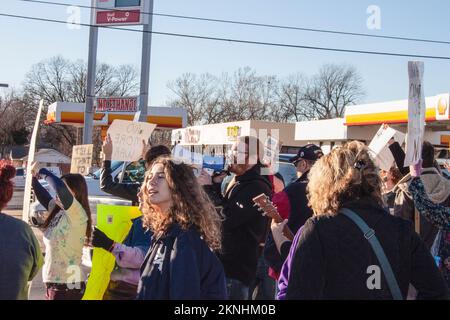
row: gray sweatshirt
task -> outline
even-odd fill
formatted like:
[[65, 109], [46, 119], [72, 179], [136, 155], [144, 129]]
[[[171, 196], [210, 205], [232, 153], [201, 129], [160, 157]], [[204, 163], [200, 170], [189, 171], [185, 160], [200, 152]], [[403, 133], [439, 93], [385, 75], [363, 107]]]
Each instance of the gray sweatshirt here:
[[24, 300], [28, 299], [28, 282], [33, 279], [43, 264], [43, 257], [40, 248], [39, 243], [29, 225], [21, 220], [0, 213], [0, 300]]

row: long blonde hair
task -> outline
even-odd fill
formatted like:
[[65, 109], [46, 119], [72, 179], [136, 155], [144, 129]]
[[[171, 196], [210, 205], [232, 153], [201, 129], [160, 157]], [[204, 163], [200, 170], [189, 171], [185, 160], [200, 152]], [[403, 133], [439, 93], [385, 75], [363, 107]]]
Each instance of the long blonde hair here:
[[378, 170], [370, 156], [367, 147], [362, 143], [358, 141], [351, 141], [340, 147], [334, 149], [328, 154], [319, 159], [312, 168], [309, 175], [308, 191], [309, 205], [314, 212], [314, 215], [331, 214], [336, 214], [342, 208], [344, 203], [364, 197], [371, 197], [375, 203], [382, 204], [381, 187], [381, 179], [379, 175]]
[[220, 251], [221, 247], [221, 223], [222, 219], [207, 195], [199, 184], [193, 172], [192, 167], [184, 163], [176, 164], [171, 158], [162, 156], [157, 159], [152, 165], [161, 164], [164, 166], [164, 172], [170, 191], [172, 198], [172, 205], [167, 213], [162, 213], [154, 209], [148, 197], [147, 183], [149, 176], [150, 170], [147, 171], [142, 187], [143, 198], [144, 202], [143, 207], [143, 222], [144, 226], [149, 228], [157, 235], [163, 234], [168, 231], [170, 226], [176, 223], [184, 230], [194, 227], [206, 242], [210, 248], [216, 251]]

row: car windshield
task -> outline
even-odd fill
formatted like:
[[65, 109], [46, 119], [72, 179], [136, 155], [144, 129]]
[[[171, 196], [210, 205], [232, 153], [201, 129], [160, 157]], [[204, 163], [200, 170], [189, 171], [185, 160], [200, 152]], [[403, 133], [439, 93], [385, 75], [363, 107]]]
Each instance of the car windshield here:
[[[114, 171], [123, 164], [123, 161], [112, 161], [111, 164], [111, 170]], [[99, 169], [93, 173], [94, 178], [96, 179], [100, 179], [101, 169]]]

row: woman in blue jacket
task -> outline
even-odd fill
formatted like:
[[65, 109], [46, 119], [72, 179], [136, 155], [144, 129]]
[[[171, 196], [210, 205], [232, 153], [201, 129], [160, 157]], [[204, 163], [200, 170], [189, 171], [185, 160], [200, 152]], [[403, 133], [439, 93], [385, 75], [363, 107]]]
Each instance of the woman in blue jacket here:
[[138, 198], [142, 201], [144, 226], [149, 227], [153, 234], [152, 245], [141, 268], [141, 278], [138, 290], [138, 299], [142, 300], [155, 299], [226, 299], [226, 287], [223, 267], [213, 251], [220, 251], [221, 244], [220, 217], [206, 194], [198, 183], [191, 167], [183, 163], [177, 164], [169, 158], [164, 157], [157, 159], [147, 173]]

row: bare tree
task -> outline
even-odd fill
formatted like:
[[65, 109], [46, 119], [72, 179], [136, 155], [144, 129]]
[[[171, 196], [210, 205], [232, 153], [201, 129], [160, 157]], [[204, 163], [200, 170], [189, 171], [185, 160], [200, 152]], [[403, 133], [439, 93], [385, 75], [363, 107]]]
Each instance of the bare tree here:
[[342, 117], [346, 106], [356, 103], [364, 95], [361, 83], [361, 78], [353, 66], [323, 65], [318, 74], [308, 78], [300, 73], [293, 74], [279, 81], [276, 76], [257, 75], [255, 71], [248, 67], [239, 69], [231, 75], [224, 73], [219, 77], [215, 77], [209, 74], [203, 74], [198, 77], [194, 74], [187, 73], [167, 85], [176, 96], [169, 104], [184, 108], [188, 111], [188, 125], [193, 125], [248, 120], [269, 120], [281, 122]]
[[304, 99], [306, 103], [301, 114], [305, 119], [329, 119], [344, 116], [346, 106], [354, 104], [365, 95], [362, 86], [362, 80], [355, 67], [346, 65], [327, 64], [322, 67], [317, 75], [312, 78], [308, 85]]
[[222, 105], [223, 105], [222, 115], [223, 121], [254, 120], [261, 120], [269, 117], [271, 107], [274, 103], [274, 92], [276, 92], [276, 78], [273, 76], [258, 76], [254, 70], [248, 67], [238, 69], [231, 78], [226, 74], [221, 78], [227, 90], [224, 90]]
[[[87, 68], [86, 63], [80, 60], [72, 62], [61, 57], [57, 56], [34, 65], [26, 76], [23, 86], [24, 87], [23, 100], [26, 105], [32, 109], [36, 110], [40, 99], [44, 99], [44, 105], [48, 106], [56, 101], [85, 103], [86, 99], [86, 90]], [[96, 95], [103, 96], [116, 96], [133, 95], [137, 94], [138, 84], [137, 70], [133, 67], [128, 65], [123, 65], [116, 67], [105, 64], [98, 64], [96, 72], [96, 85], [95, 89]], [[76, 143], [77, 137], [77, 129], [72, 126], [53, 124], [52, 125], [43, 127], [40, 134], [41, 139], [49, 142], [67, 155], [71, 153], [72, 147]], [[94, 146], [101, 143], [99, 134], [95, 134], [93, 138]], [[43, 111], [42, 120], [45, 118], [46, 110]]]
[[28, 128], [33, 121], [32, 114], [20, 97], [13, 89], [4, 96], [0, 98], [0, 119], [2, 120], [2, 124], [0, 127], [0, 153], [3, 155], [6, 148], [11, 145], [24, 145], [27, 141], [28, 136], [30, 132]]
[[218, 99], [216, 95], [215, 90], [217, 83], [217, 79], [208, 73], [200, 75], [199, 77], [191, 73], [185, 73], [174, 81], [168, 83], [168, 87], [177, 97], [168, 103], [173, 106], [185, 108], [188, 114], [188, 126], [203, 124], [205, 113], [207, 114], [208, 121], [214, 121], [219, 114], [217, 108]]
[[303, 120], [306, 118], [303, 113], [305, 92], [307, 85], [307, 78], [300, 73], [296, 73], [289, 76], [281, 81], [276, 92], [277, 97], [277, 101], [275, 108], [272, 112], [272, 120], [277, 122], [298, 121]]

